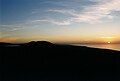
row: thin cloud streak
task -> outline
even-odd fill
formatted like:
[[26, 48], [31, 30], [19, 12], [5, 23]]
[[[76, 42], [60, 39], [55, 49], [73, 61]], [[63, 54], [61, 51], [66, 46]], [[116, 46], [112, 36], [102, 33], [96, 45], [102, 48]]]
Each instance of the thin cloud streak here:
[[[60, 4], [58, 1], [59, 6], [61, 5], [62, 6], [68, 4], [66, 5], [69, 7], [63, 9], [59, 8], [58, 7], [53, 9], [54, 8], [45, 9], [47, 10], [43, 11], [45, 13], [42, 18], [39, 18], [39, 12], [40, 12], [38, 8], [37, 11], [32, 11], [31, 13], [34, 15], [38, 15], [38, 18], [36, 19], [26, 20], [26, 22], [20, 24], [23, 24], [19, 26], [24, 26], [28, 27], [30, 23], [33, 27], [33, 25], [37, 25], [41, 23], [41, 22], [44, 23], [50, 23], [58, 25], [70, 25], [74, 23], [83, 23], [81, 22], [85, 23], [92, 24], [100, 23], [105, 21], [104, 18], [108, 20], [109, 21], [114, 19], [115, 15], [115, 13], [119, 13], [120, 11], [120, 1], [118, 0], [103, 0], [105, 1], [101, 0], [88, 0], [94, 3], [95, 1], [95, 4], [90, 5], [90, 4], [83, 6], [85, 5], [81, 5], [82, 3], [79, 5], [75, 5], [74, 8], [70, 8], [72, 7], [67, 3], [71, 3], [66, 1], [65, 2], [65, 3]], [[18, 27], [20, 28], [16, 28], [11, 31], [17, 30], [19, 30], [22, 28]], [[58, 14], [60, 14], [58, 15], [57, 16], [57, 17], [52, 16]], [[79, 7], [80, 7], [80, 9], [76, 9]], [[56, 3], [57, 5], [57, 2], [53, 2]], [[115, 12], [114, 13], [114, 14], [111, 13]], [[45, 14], [48, 13], [48, 15]], [[75, 2], [77, 1], [72, 1]]]
[[[61, 20], [52, 18], [43, 20], [41, 20], [43, 19], [39, 20], [40, 23], [41, 21], [48, 22], [59, 25], [69, 25], [73, 23], [74, 21], [74, 23], [78, 23], [83, 22], [92, 24], [95, 23], [102, 22], [103, 20], [101, 19], [106, 18], [109, 20], [110, 18], [111, 20], [115, 18], [114, 17], [111, 13], [115, 11], [120, 11], [120, 1], [116, 0], [108, 0], [102, 1], [104, 0], [99, 0], [97, 4], [96, 5], [88, 6], [90, 7], [86, 6], [82, 11], [80, 10], [81, 11], [77, 11], [73, 9], [51, 9], [47, 11], [50, 12], [54, 12], [54, 14], [56, 13], [60, 13], [64, 15], [69, 15], [68, 19], [67, 20], [65, 19]], [[39, 21], [34, 20], [34, 21], [38, 22]]]
[[[63, 9], [59, 8], [53, 9], [51, 8], [44, 11], [47, 13], [49, 13], [49, 16], [48, 16], [41, 18], [38, 17], [37, 19], [26, 20], [26, 22], [22, 23], [19, 25], [9, 25], [1, 28], [5, 29], [9, 27], [10, 30], [7, 31], [17, 31], [25, 28], [30, 26], [31, 24], [31, 26], [40, 24], [41, 22], [44, 23], [44, 22], [46, 23], [50, 23], [58, 25], [69, 25], [73, 23], [80, 23], [82, 22], [91, 24], [96, 23], [104, 22], [103, 18], [107, 18], [109, 20], [113, 20], [115, 15], [110, 13], [116, 12], [114, 13], [119, 13], [120, 11], [120, 0], [103, 0], [105, 1], [101, 0], [88, 0], [92, 2], [96, 2], [96, 4], [89, 5], [85, 5], [83, 8], [83, 4], [82, 7], [83, 9], [76, 10], [75, 8], [71, 8], [67, 9], [65, 8]], [[61, 16], [60, 15], [60, 18], [58, 14], [58, 18], [53, 18], [55, 17], [51, 16], [58, 13], [62, 15], [66, 15], [68, 16], [66, 19], [66, 16]], [[33, 11], [32, 12], [33, 15], [37, 14], [35, 13], [37, 12], [38, 15], [39, 13], [39, 9], [38, 12], [37, 11]], [[65, 3], [59, 4], [60, 7], [60, 5], [62, 6], [66, 4], [68, 5], [66, 1]], [[76, 8], [78, 8], [79, 5], [75, 5]], [[57, 3], [56, 1], [55, 3]], [[81, 4], [83, 3], [79, 4], [81, 5]], [[60, 19], [61, 18], [63, 19]]]
[[86, 8], [83, 13], [84, 14], [79, 14], [75, 15], [78, 16], [72, 20], [75, 20], [77, 22], [81, 22], [94, 23], [99, 22], [102, 18], [106, 17], [108, 19], [113, 19], [113, 15], [110, 15], [110, 13], [112, 13], [114, 11], [118, 10], [119, 7], [120, 9], [120, 1], [116, 0], [109, 0], [108, 2], [104, 1], [103, 1], [97, 5], [94, 5], [89, 8]]

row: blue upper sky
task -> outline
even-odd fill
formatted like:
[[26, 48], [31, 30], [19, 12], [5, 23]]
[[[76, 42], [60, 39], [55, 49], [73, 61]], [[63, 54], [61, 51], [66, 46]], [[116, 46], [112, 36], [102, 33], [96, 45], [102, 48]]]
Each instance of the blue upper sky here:
[[[86, 41], [92, 41], [98, 39], [106, 37], [114, 37], [118, 39], [120, 32], [119, 33], [120, 27], [120, 1], [118, 0], [1, 0], [1, 9], [0, 20], [1, 18], [0, 27], [0, 40], [3, 41], [19, 41], [24, 40], [22, 41], [29, 40], [40, 40], [59, 41], [81, 41], [79, 40]], [[64, 37], [64, 40], [61, 39], [61, 37]], [[91, 40], [89, 39], [89, 40], [86, 38], [92, 38]], [[71, 40], [75, 38], [77, 40]], [[94, 38], [91, 37], [95, 36], [94, 37]]]
[[[58, 12], [57, 14], [57, 11], [56, 12], [56, 14], [54, 10], [59, 10], [63, 11], [61, 10], [80, 11], [86, 6], [88, 6], [93, 4], [95, 3], [87, 0], [73, 1], [75, 0], [33, 0], [35, 1], [31, 0], [2, 0], [2, 24], [9, 24], [18, 22], [19, 23], [24, 21], [30, 18], [33, 19], [46, 19], [46, 17], [51, 18], [58, 19], [59, 21], [60, 17], [58, 17], [58, 15], [62, 17], [61, 18], [63, 17], [64, 20], [67, 16], [68, 18], [70, 14], [65, 14], [67, 15]], [[52, 11], [49, 11], [50, 10]]]

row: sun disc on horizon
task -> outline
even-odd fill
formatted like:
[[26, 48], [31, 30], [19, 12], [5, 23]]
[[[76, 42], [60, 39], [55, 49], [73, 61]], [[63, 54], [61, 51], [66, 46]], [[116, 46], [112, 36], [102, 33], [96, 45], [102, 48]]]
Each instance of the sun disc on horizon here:
[[109, 44], [112, 42], [107, 42]]

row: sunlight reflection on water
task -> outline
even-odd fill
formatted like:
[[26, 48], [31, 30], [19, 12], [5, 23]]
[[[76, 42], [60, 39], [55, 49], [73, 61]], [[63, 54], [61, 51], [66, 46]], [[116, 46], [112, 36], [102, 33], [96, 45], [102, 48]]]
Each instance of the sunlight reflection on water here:
[[73, 44], [71, 45], [84, 46], [96, 48], [101, 48], [106, 49], [119, 50], [120, 52], [120, 44]]

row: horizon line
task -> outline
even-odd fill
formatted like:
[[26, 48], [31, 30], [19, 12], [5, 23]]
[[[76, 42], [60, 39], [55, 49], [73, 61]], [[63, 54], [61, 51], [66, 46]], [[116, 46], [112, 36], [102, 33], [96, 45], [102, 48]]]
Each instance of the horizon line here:
[[[45, 42], [50, 42], [54, 44], [107, 44], [109, 43], [107, 42], [93, 42], [89, 41], [85, 42], [71, 42], [73, 41], [69, 42], [57, 42], [47, 41]], [[27, 43], [32, 42], [32, 41], [20, 42], [12, 42], [0, 41], [0, 43], [5, 43], [18, 44]], [[110, 42], [109, 44], [120, 44], [120, 42]], [[45, 40], [41, 40], [39, 41], [43, 41]], [[34, 42], [38, 42], [36, 41], [34, 41]]]

